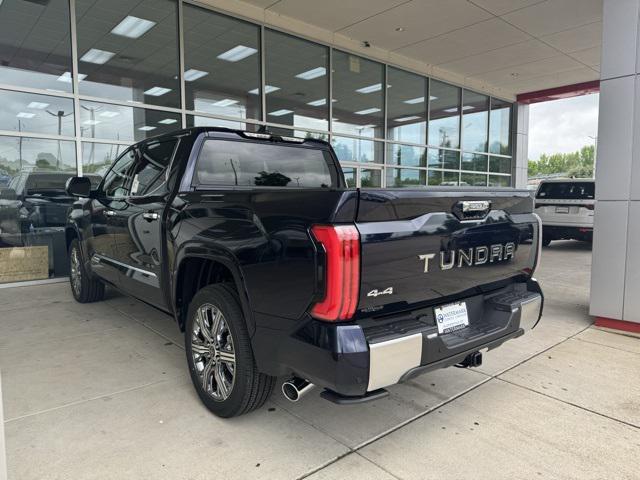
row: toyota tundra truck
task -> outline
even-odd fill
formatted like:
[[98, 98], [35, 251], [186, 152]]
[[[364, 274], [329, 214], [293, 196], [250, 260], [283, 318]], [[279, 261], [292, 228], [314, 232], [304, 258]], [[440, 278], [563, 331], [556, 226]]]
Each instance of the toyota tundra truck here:
[[347, 188], [340, 165], [330, 144], [324, 141], [200, 126], [149, 139], [129, 147], [113, 164], [96, 189], [87, 177], [74, 177], [67, 182], [67, 192], [77, 198], [69, 214], [65, 235], [69, 252], [71, 293], [79, 303], [101, 301], [108, 284], [173, 316], [184, 337], [188, 367], [196, 392], [208, 409], [222, 417], [237, 416], [262, 406], [276, 385], [277, 376], [283, 378], [282, 392], [292, 402], [316, 386], [323, 398], [341, 405], [375, 400], [388, 394], [386, 388], [428, 371], [448, 366], [477, 367], [484, 353], [534, 327], [542, 316], [543, 294], [533, 275], [540, 259], [541, 225], [528, 192], [513, 189], [459, 188]]

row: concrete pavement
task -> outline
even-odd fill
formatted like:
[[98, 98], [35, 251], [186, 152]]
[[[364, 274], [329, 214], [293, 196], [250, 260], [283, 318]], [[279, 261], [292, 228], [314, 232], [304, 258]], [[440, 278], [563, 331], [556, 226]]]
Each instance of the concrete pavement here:
[[265, 478], [357, 479], [558, 478], [638, 478], [637, 459], [640, 455], [640, 338], [594, 329], [587, 314], [590, 259], [590, 249], [576, 242], [555, 242], [544, 253], [539, 277], [547, 295], [545, 316], [537, 329], [486, 354], [484, 366], [476, 369], [449, 369], [436, 371], [390, 389], [391, 396], [377, 402], [356, 406], [337, 406], [321, 399], [316, 392], [295, 405], [285, 401], [277, 391], [262, 410], [233, 420], [219, 420], [202, 406], [189, 382], [181, 335], [171, 319], [140, 303], [111, 291], [107, 301], [90, 305], [75, 304], [65, 284], [0, 289], [0, 363], [9, 479], [201, 479], [219, 477], [228, 479]]

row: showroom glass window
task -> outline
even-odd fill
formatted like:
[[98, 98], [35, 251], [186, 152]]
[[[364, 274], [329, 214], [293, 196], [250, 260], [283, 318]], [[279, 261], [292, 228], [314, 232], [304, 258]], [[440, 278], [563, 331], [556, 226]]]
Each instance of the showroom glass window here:
[[489, 97], [484, 95], [467, 90], [463, 90], [463, 95], [462, 118], [462, 149], [466, 151], [475, 152], [487, 152], [488, 144], [489, 112]]
[[428, 95], [428, 81], [426, 77], [400, 70], [392, 67], [388, 67], [387, 74], [387, 139], [398, 141], [421, 144], [426, 144], [426, 126]]
[[71, 72], [72, 68], [69, 1], [65, 0], [33, 1], [16, 0], [4, 0], [0, 5], [0, 83], [55, 91], [72, 92]]
[[261, 119], [260, 80], [260, 28], [256, 25], [185, 3], [183, 7], [184, 29], [184, 73], [186, 109], [217, 115], [241, 118]]
[[510, 129], [511, 121], [511, 112], [512, 108], [510, 103], [499, 99], [491, 98], [491, 104], [490, 123], [489, 146], [490, 153], [506, 155], [511, 155]]
[[332, 145], [337, 156], [340, 162], [380, 163], [383, 163], [383, 147], [384, 143], [375, 141], [349, 137], [339, 137], [334, 135], [332, 138]]
[[285, 34], [267, 29], [265, 33], [265, 78], [266, 118], [268, 122], [290, 125], [307, 129], [328, 130], [329, 60], [329, 48]]
[[382, 138], [384, 133], [384, 66], [379, 63], [354, 55], [345, 52], [333, 50], [333, 112], [332, 127], [334, 132], [369, 137], [377, 137]]
[[27, 133], [68, 136], [74, 137], [74, 107], [72, 99], [47, 95], [17, 92], [0, 89], [0, 130]]
[[430, 83], [429, 124], [428, 128], [430, 145], [456, 149], [460, 147], [460, 115], [461, 89], [452, 85], [433, 80]]
[[177, 14], [177, 2], [173, 0], [76, 0], [76, 19], [77, 25], [79, 88], [81, 94], [115, 100], [137, 102], [180, 108]]

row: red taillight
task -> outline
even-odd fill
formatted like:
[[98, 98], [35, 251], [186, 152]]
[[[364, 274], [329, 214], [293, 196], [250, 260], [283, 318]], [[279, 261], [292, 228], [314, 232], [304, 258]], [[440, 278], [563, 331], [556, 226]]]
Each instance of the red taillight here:
[[333, 321], [350, 319], [354, 314], [358, 301], [360, 278], [360, 250], [359, 233], [355, 226], [351, 225], [325, 226], [321, 224], [311, 227], [311, 232], [316, 240], [321, 243], [325, 251], [325, 294], [323, 299], [312, 307], [311, 315], [319, 319]]

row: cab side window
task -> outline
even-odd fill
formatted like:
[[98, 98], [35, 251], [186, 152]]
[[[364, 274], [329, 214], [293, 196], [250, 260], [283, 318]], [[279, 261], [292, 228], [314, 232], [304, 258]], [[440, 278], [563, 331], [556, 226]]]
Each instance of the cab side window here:
[[111, 198], [119, 198], [127, 196], [131, 183], [131, 170], [136, 157], [135, 150], [131, 148], [127, 150], [115, 161], [113, 166], [106, 175], [102, 186], [102, 190], [105, 196]]
[[167, 191], [167, 169], [171, 163], [178, 140], [174, 139], [169, 141], [153, 142], [147, 144], [143, 144], [139, 151], [139, 157], [132, 172], [131, 196], [161, 195]]

